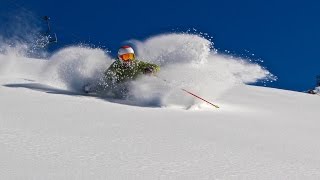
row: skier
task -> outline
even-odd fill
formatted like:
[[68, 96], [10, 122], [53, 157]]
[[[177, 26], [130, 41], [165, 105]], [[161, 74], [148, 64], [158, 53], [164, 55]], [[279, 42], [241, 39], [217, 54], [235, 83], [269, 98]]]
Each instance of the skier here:
[[149, 74], [147, 75], [153, 74], [159, 71], [161, 69], [158, 65], [141, 61], [135, 59], [135, 54], [133, 48], [129, 46], [124, 46], [119, 49], [118, 54], [118, 59], [106, 70], [105, 75], [106, 80], [110, 80], [115, 83], [120, 83], [136, 79], [137, 78], [141, 75], [144, 74]]
[[129, 90], [128, 89], [129, 83], [134, 80], [143, 75], [152, 75], [160, 71], [160, 66], [155, 64], [150, 63], [141, 61], [136, 59], [134, 51], [132, 47], [128, 46], [122, 46], [118, 52], [118, 57], [115, 62], [111, 64], [109, 68], [105, 72], [102, 81], [92, 87], [94, 85], [88, 85], [84, 87], [84, 91], [87, 93], [91, 92], [92, 90], [97, 92], [101, 91], [105, 91], [110, 92], [116, 97], [120, 98], [124, 98], [127, 94]]

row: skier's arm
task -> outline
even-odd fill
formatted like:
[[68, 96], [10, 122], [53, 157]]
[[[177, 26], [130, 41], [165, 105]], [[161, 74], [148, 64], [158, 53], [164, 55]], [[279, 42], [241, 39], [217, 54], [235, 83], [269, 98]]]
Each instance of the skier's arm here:
[[116, 70], [117, 62], [113, 62], [110, 66], [104, 73], [104, 80], [111, 81], [113, 81], [115, 79], [116, 75]]
[[140, 62], [139, 66], [142, 72], [147, 73], [156, 73], [160, 71], [160, 66], [155, 64], [144, 62], [140, 61]]

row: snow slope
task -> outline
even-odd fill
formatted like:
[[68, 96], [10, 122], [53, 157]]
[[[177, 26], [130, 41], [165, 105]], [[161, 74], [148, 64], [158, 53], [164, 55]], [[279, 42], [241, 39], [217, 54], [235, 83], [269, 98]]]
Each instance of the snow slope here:
[[[154, 84], [148, 79], [138, 80], [136, 91], [153, 92], [141, 85], [150, 83], [159, 90], [172, 93], [169, 97], [164, 94], [155, 94], [150, 97], [138, 97], [135, 102], [88, 96], [80, 93], [78, 89], [84, 81], [92, 81], [98, 78], [100, 71], [110, 64], [110, 57], [99, 50], [73, 47], [64, 49], [56, 53], [49, 60], [28, 58], [10, 53], [0, 56], [0, 179], [154, 179], [320, 179], [320, 144], [318, 140], [320, 133], [319, 107], [320, 97], [296, 92], [261, 87], [249, 86], [244, 84], [267, 76], [268, 72], [257, 65], [210, 52], [204, 51], [208, 53], [203, 60], [212, 61], [214, 65], [208, 64], [201, 66], [202, 60], [197, 67], [190, 61], [181, 62], [191, 75], [187, 77], [179, 74], [189, 74], [181, 69], [176, 75], [167, 63], [159, 60], [164, 55], [181, 56], [180, 51], [170, 48], [157, 50], [161, 55], [154, 57], [148, 56], [147, 47], [154, 46], [160, 42], [165, 44], [175, 35], [149, 39], [144, 42], [136, 42], [141, 55], [160, 63], [167, 74], [160, 74], [162, 78], [170, 79], [174, 85], [166, 88], [159, 83]], [[194, 99], [176, 88], [184, 86], [220, 105], [221, 109], [215, 109]], [[209, 73], [197, 75], [205, 69], [213, 70]], [[194, 41], [201, 47], [202, 39]], [[201, 80], [195, 87], [189, 84]], [[181, 39], [184, 40], [197, 37], [189, 36]], [[197, 59], [199, 54], [195, 53], [192, 59]], [[221, 76], [217, 76], [216, 71], [221, 72]], [[176, 82], [186, 82], [182, 84]]]
[[310, 95], [287, 91], [266, 88], [247, 86], [240, 86], [235, 90], [228, 92], [216, 101], [223, 108], [219, 109], [206, 108], [199, 110], [189, 110], [170, 108], [147, 108], [114, 103], [107, 100], [83, 96], [66, 92], [18, 78], [2, 77], [0, 81], [0, 91], [1, 95], [0, 106], [0, 179], [7, 179], [318, 179], [320, 175], [320, 144], [318, 140], [320, 133], [319, 111], [320, 99]]

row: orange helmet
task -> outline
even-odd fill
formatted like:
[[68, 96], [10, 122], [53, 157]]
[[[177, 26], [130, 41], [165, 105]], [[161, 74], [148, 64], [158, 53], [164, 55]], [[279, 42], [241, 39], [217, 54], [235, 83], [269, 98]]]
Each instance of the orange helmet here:
[[129, 61], [135, 59], [135, 56], [133, 48], [129, 46], [123, 46], [119, 49], [118, 54], [118, 58], [123, 61]]

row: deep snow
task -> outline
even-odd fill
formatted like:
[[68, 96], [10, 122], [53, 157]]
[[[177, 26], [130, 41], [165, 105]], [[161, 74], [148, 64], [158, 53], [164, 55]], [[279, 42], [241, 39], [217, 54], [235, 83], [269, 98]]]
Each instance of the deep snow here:
[[[134, 41], [139, 57], [160, 64], [162, 68], [159, 77], [169, 80], [169, 85], [151, 78], [143, 78], [131, 86], [137, 98], [133, 101], [120, 100], [87, 96], [79, 92], [79, 88], [85, 83], [97, 80], [103, 71], [112, 61], [109, 55], [100, 50], [81, 47], [68, 47], [57, 52], [48, 59], [38, 59], [26, 58], [14, 49], [9, 48], [0, 58], [0, 179], [320, 179], [320, 144], [318, 140], [320, 133], [319, 111], [320, 97], [302, 93], [269, 88], [244, 85], [271, 76], [269, 72], [257, 64], [241, 59], [216, 53], [207, 40], [198, 36], [190, 35], [172, 34], [154, 37], [142, 42]], [[216, 109], [194, 99], [180, 91], [181, 86], [191, 90], [220, 105], [221, 109]]]
[[185, 110], [178, 108], [153, 108], [133, 106], [111, 102], [106, 100], [93, 97], [81, 96], [46, 86], [41, 86], [32, 81], [18, 78], [0, 77], [0, 91], [1, 95], [0, 106], [0, 167], [0, 179], [7, 179], [318, 179], [320, 175], [320, 144], [318, 140], [320, 129], [319, 114], [320, 97], [311, 95], [268, 88], [245, 86], [240, 86], [233, 90], [227, 92], [216, 101], [222, 108], [216, 110], [202, 104], [201, 109]]
[[[131, 84], [131, 97], [134, 97], [134, 101], [137, 105], [146, 106], [152, 104], [156, 106], [167, 106], [176, 105], [185, 107], [189, 107], [197, 103], [192, 96], [186, 96], [181, 92], [181, 88], [185, 88], [195, 93], [210, 99], [216, 99], [227, 90], [234, 86], [249, 83], [253, 83], [262, 80], [271, 81], [277, 79], [270, 72], [256, 63], [249, 60], [234, 57], [218, 53], [214, 48], [212, 42], [198, 35], [184, 34], [165, 34], [152, 37], [144, 41], [131, 40], [130, 42], [134, 45], [139, 59], [152, 62], [161, 66], [161, 70], [157, 77], [145, 77]], [[35, 79], [49, 85], [74, 92], [80, 92], [86, 84], [95, 83], [99, 82], [104, 72], [114, 60], [109, 54], [100, 49], [77, 46], [73, 46], [62, 49], [56, 52], [47, 59], [34, 59], [25, 61], [23, 51], [25, 48], [18, 47], [6, 46], [2, 50], [7, 57], [0, 57], [0, 74], [10, 73], [10, 75], [31, 76]]]

